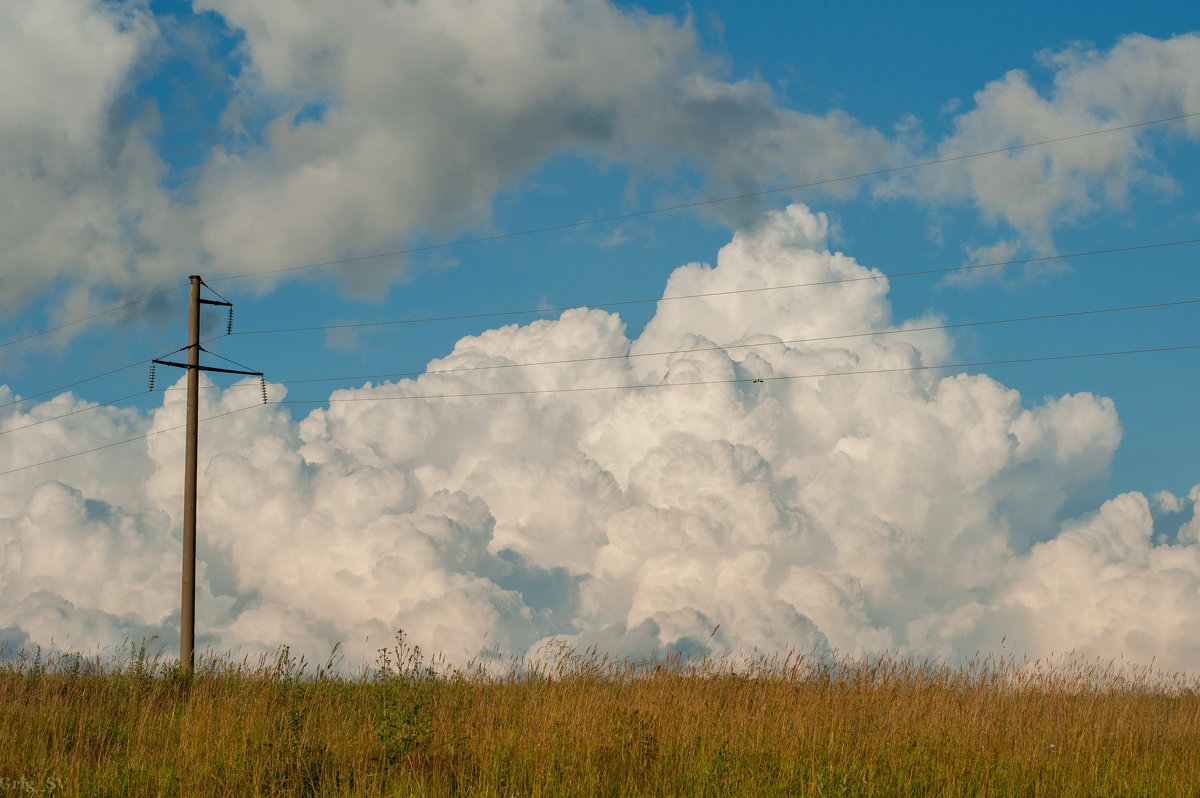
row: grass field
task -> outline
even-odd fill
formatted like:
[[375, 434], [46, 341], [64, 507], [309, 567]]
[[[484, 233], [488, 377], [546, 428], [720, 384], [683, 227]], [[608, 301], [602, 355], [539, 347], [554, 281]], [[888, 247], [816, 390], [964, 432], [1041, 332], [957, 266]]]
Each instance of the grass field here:
[[204, 657], [191, 678], [137, 646], [107, 659], [25, 652], [0, 667], [0, 796], [33, 795], [689, 795], [1200, 795], [1200, 679], [1073, 660], [1051, 664], [982, 659], [957, 667], [890, 657], [869, 660], [793, 655], [713, 658], [689, 662], [635, 663], [557, 647], [532, 660], [455, 670], [398, 640], [373, 666], [351, 675], [297, 661], [285, 649], [256, 661]]

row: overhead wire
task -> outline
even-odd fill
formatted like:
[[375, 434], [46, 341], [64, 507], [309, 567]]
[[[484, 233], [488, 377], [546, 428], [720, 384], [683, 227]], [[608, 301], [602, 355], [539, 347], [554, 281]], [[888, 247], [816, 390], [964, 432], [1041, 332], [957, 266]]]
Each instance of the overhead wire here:
[[6, 408], [32, 400], [52, 393], [56, 393], [103, 377], [112, 375], [151, 362], [148, 358], [98, 374], [84, 378], [56, 387], [25, 396], [0, 405], [0, 409]]
[[[725, 350], [812, 343], [890, 335], [901, 335], [935, 331], [1069, 318], [1185, 306], [1200, 304], [1200, 298], [1173, 301], [993, 319], [918, 326], [771, 341], [763, 341], [702, 347], [539, 361], [468, 366], [445, 369], [434, 369], [329, 377], [269, 380], [269, 384], [290, 385], [449, 374], [506, 369], [513, 369], [685, 354]], [[240, 385], [213, 385], [203, 387], [212, 389], [223, 388], [252, 387]], [[184, 390], [181, 388], [169, 388], [165, 391]]]
[[92, 404], [87, 407], [81, 408], [59, 415], [42, 419], [17, 427], [0, 430], [0, 436], [37, 426], [101, 408], [115, 405], [147, 393], [143, 390], [116, 399]]
[[259, 372], [242, 363], [207, 349], [203, 349], [204, 352], [232, 364], [240, 367], [248, 371], [258, 374]]
[[[45, 418], [17, 427], [0, 430], [0, 436], [13, 432], [26, 429], [72, 416], [117, 404], [154, 391], [150, 389], [140, 391], [121, 397], [103, 402], [94, 403], [86, 407], [74, 410], [55, 416]], [[68, 387], [92, 380], [150, 362], [150, 358], [118, 369], [71, 383]], [[205, 349], [207, 353], [221, 359], [250, 370], [248, 366], [219, 354]], [[4, 405], [0, 405], [0, 409], [29, 400], [53, 391], [38, 393]], [[164, 357], [188, 348], [184, 346], [175, 350]], [[183, 389], [169, 388], [162, 392], [174, 391]], [[202, 386], [206, 387], [219, 387], [217, 386]]]
[[846, 376], [899, 373], [932, 370], [942, 370], [1031, 363], [1193, 350], [1200, 350], [1200, 344], [1194, 344], [1086, 353], [954, 363], [937, 364], [791, 375], [772, 375], [752, 377], [625, 385], [591, 386], [537, 389], [518, 389], [502, 391], [456, 393], [452, 394], [416, 394], [412, 395], [331, 398], [308, 400], [280, 400], [273, 404], [316, 404], [404, 400], [473, 398], [646, 389], [727, 384], [772, 382]]
[[[42, 466], [107, 449], [156, 436], [168, 432], [184, 429], [186, 423], [113, 442], [81, 451], [68, 454], [0, 472], [0, 477]], [[215, 419], [263, 406], [260, 402], [255, 404], [207, 417], [197, 420], [201, 423], [211, 421]]]
[[185, 286], [176, 286], [171, 288], [164, 289], [104, 310], [28, 334], [22, 337], [10, 340], [0, 344], [0, 348], [2, 348], [44, 335], [111, 313], [133, 306], [165, 294], [178, 290]]
[[[154, 391], [150, 389], [140, 391], [121, 397], [103, 402], [94, 403], [86, 407], [74, 410], [55, 416], [45, 418], [17, 427], [0, 430], [0, 436], [13, 432], [26, 429], [72, 416], [117, 404]], [[140, 365], [151, 362], [150, 358], [130, 365], [72, 383], [65, 387], [70, 387]], [[53, 389], [41, 393], [32, 395], [0, 406], [1, 409], [53, 392], [60, 389]], [[219, 354], [205, 349], [204, 352], [249, 370], [248, 366]], [[164, 356], [189, 348], [183, 346]], [[164, 392], [173, 391], [182, 389], [171, 388], [162, 390]], [[201, 386], [205, 387], [219, 387], [217, 386]]]
[[[943, 268], [884, 274], [872, 274], [855, 277], [778, 286], [767, 286], [655, 298], [619, 300], [562, 307], [529, 309], [399, 320], [390, 320], [290, 328], [239, 331], [212, 336], [201, 343], [207, 343], [234, 335], [275, 334], [377, 326], [389, 326], [516, 315], [551, 313], [583, 308], [610, 307], [666, 301], [704, 298], [885, 279], [891, 279], [1065, 259], [1071, 259], [1200, 243], [1200, 239], [1181, 240], [1077, 252]], [[2, 409], [73, 387], [148, 363], [151, 359], [148, 358], [1, 404]], [[310, 381], [335, 381], [411, 375], [425, 372], [396, 372], [387, 374], [313, 380], [271, 381], [285, 384]], [[1072, 315], [1139, 309], [1143, 306], [1079, 312]], [[968, 324], [994, 324], [1022, 320], [1022, 318]], [[247, 367], [215, 352], [208, 353], [251, 370]], [[187, 348], [181, 347], [173, 350], [171, 354]]]
[[[458, 393], [454, 394], [430, 394], [337, 398], [310, 400], [283, 400], [266, 403], [272, 405], [283, 405], [475, 398], [631, 390], [643, 390], [728, 384], [747, 384], [862, 375], [883, 374], [1062, 361], [1067, 360], [1200, 350], [1200, 344], [1183, 345], [1006, 359], [827, 372], [795, 375], [767, 375], [759, 377], [749, 377], [624, 385], [593, 386]], [[0, 472], [0, 477], [144, 439], [167, 432], [183, 429], [184, 424], [148, 433]], [[199, 419], [204, 422], [265, 405], [256, 404]]]
[[[255, 277], [286, 272], [328, 267], [421, 252], [608, 223], [746, 199], [883, 175], [1052, 144], [1081, 138], [1162, 124], [1200, 116], [1200, 112], [1192, 112], [1015, 145], [978, 152], [922, 161], [910, 164], [762, 190], [706, 199], [626, 213], [479, 237], [426, 245], [315, 263], [221, 276], [205, 281], [205, 285], [219, 296], [209, 283]], [[177, 286], [149, 294], [137, 299], [2, 343], [0, 349], [129, 307], [187, 286]]]
[[[288, 385], [375, 379], [555, 365], [627, 358], [659, 356], [726, 349], [807, 343], [883, 335], [889, 335], [1043, 320], [1171, 307], [1199, 303], [1197, 299], [1166, 302], [956, 323], [785, 340], [644, 353], [629, 353], [618, 355], [444, 369], [269, 381], [273, 384]], [[924, 270], [888, 275], [870, 275], [786, 286], [761, 287], [670, 297], [665, 299], [686, 299], [815, 286], [940, 272], [946, 270]], [[1181, 241], [1162, 242], [1118, 248], [1045, 256], [1038, 258], [954, 267], [949, 270], [1006, 265], [1041, 260], [1073, 258], [1194, 243], [1200, 243], [1200, 238]], [[0, 405], [1, 409], [138, 366], [150, 361], [146, 359]], [[0, 431], [1, 435], [125, 401], [144, 392], [133, 394], [12, 429]], [[413, 323], [419, 320], [335, 325], [331, 328]], [[249, 366], [205, 348], [207, 353], [248, 370]], [[629, 304], [661, 300], [622, 300], [608, 304]], [[227, 388], [248, 386], [210, 385], [203, 388]], [[229, 335], [224, 334], [207, 339], [206, 343]], [[539, 310], [544, 313], [570, 308]], [[605, 303], [598, 303], [581, 307], [596, 307]], [[179, 347], [171, 353], [181, 351], [187, 347]], [[251, 332], [285, 332], [291, 330]], [[168, 387], [165, 391], [182, 390]], [[327, 328], [299, 328], [303, 330]]]
[[[1193, 112], [1015, 145], [978, 152], [922, 161], [910, 164], [762, 190], [706, 199], [626, 213], [479, 237], [419, 246], [322, 262], [222, 276], [205, 281], [205, 285], [220, 297], [210, 283], [333, 266], [486, 242], [614, 222], [780, 193], [906, 171], [925, 167], [1020, 150], [1082, 138], [1167, 123], [1200, 116], [1200, 112]], [[3, 348], [69, 327], [149, 300], [187, 286], [178, 286], [158, 291], [128, 302], [14, 339], [0, 343]]]
[[[773, 286], [764, 286], [680, 295], [607, 301], [556, 307], [548, 307], [404, 319], [345, 323], [286, 328], [235, 331], [228, 334], [233, 336], [295, 333], [369, 327], [408, 325], [448, 321], [469, 320], [519, 315], [555, 313], [578, 309], [611, 307], [705, 298], [815, 287], [859, 282], [884, 280], [960, 272], [1013, 265], [1079, 258], [1200, 243], [1200, 238], [1144, 244], [974, 264], [890, 273], [875, 272], [860, 276]], [[222, 335], [209, 340], [228, 336]]]
[[201, 278], [201, 284], [211, 292], [216, 295], [219, 299], [225, 302], [230, 302], [228, 300], [205, 281]]
[[[223, 296], [208, 283], [347, 263], [461, 245], [625, 220], [656, 214], [755, 197], [909, 170], [922, 167], [1030, 148], [1085, 137], [1176, 121], [1200, 115], [1196, 112], [1027, 143], [980, 152], [929, 160], [912, 164], [764, 190], [708, 199], [628, 213], [481, 237], [338, 260], [215, 278], [203, 284], [224, 301]], [[1004, 266], [1199, 243], [1200, 239], [1185, 240], [1027, 258], [887, 274], [873, 274], [856, 277], [779, 286], [767, 286], [744, 289], [641, 299], [619, 300], [562, 307], [528, 309], [413, 319], [350, 323], [269, 330], [240, 331], [232, 334], [237, 335], [299, 332], [321, 330], [423, 323], [427, 322], [487, 318], [502, 316], [559, 312], [582, 307], [608, 307], [799, 288], [863, 281], [948, 273]], [[1177, 302], [1073, 312], [1068, 313], [963, 323], [824, 337], [674, 351], [689, 352], [763, 345], [776, 345], [886, 334], [908, 333], [952, 328], [1124, 311], [1193, 303], [1198, 300], [1185, 300]], [[384, 375], [280, 381], [275, 381], [284, 384], [339, 381], [431, 373], [451, 373], [457, 371], [549, 365], [593, 360], [673, 354], [675, 352], [659, 352], [529, 363], [418, 372], [400, 372]], [[1, 348], [37, 337], [135, 305], [177, 290], [177, 286], [158, 291], [128, 302], [2, 343]], [[147, 362], [143, 360], [0, 405], [0, 409], [126, 370]], [[139, 393], [73, 411], [53, 418], [43, 419], [28, 425], [0, 432], [4, 434], [120, 402], [136, 397]], [[1033, 362], [1026, 360], [982, 363], [973, 365], [991, 365], [1003, 362]], [[238, 365], [244, 365], [222, 355], [209, 353]], [[1100, 353], [1076, 357], [1089, 357], [1120, 353]], [[1131, 350], [1125, 353], [1148, 351], [1169, 351], [1168, 350]], [[309, 400], [288, 400], [287, 403], [301, 403]]]
[[[146, 358], [136, 362], [71, 382], [54, 388], [44, 390], [0, 405], [0, 409], [2, 409], [23, 403], [53, 393], [57, 393], [66, 389], [127, 370], [135, 367], [149, 364], [153, 358]], [[160, 357], [166, 357], [183, 350], [188, 346], [182, 346]]]
[[1010, 152], [1092, 136], [1100, 135], [1173, 122], [1200, 116], [1200, 112], [1188, 113], [1008, 146], [972, 153], [927, 160], [904, 165], [762, 190], [712, 198], [613, 215], [446, 242], [410, 247], [377, 253], [301, 265], [276, 268], [216, 277], [208, 282], [216, 282], [250, 278], [295, 271], [323, 268], [467, 245], [503, 240], [600, 224], [631, 220], [648, 216], [713, 205], [890, 174], [931, 166]]

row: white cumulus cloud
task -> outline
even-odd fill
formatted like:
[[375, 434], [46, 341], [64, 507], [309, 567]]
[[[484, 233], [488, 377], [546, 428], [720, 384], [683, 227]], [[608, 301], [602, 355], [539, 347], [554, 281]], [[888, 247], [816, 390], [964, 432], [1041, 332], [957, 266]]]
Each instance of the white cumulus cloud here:
[[[464, 338], [418, 378], [341, 390], [298, 422], [277, 406], [254, 408], [256, 387], [203, 390], [203, 416], [251, 407], [202, 425], [199, 634], [201, 644], [241, 652], [285, 643], [317, 659], [339, 640], [356, 663], [402, 628], [421, 646], [461, 661], [489, 650], [521, 654], [552, 638], [631, 655], [664, 648], [893, 650], [956, 657], [1006, 644], [1034, 656], [1071, 650], [1198, 669], [1200, 654], [1187, 631], [1200, 590], [1199, 487], [1188, 496], [1124, 494], [1105, 502], [1100, 490], [1121, 430], [1112, 402], [1086, 393], [1029, 403], [989, 376], [910, 371], [852, 376], [809, 376], [844, 371], [936, 364], [954, 350], [944, 331], [796, 342], [815, 333], [897, 331], [883, 278], [834, 285], [662, 303], [640, 338], [630, 341], [617, 314], [586, 309]], [[154, 632], [173, 646], [177, 624], [182, 435], [172, 432], [0, 479], [0, 639], [88, 648]], [[737, 233], [713, 264], [677, 268], [663, 295], [879, 275], [850, 256], [826, 249], [824, 216], [795, 205]], [[0, 470], [183, 423], [183, 393], [172, 390], [149, 416], [106, 408], [4, 435]], [[76, 408], [82, 401], [70, 396], [0, 409], [0, 431]], [[517, 368], [503, 366], [575, 358], [585, 362]]]
[[[934, 157], [947, 158], [1200, 110], [1200, 36], [1187, 34], [1165, 39], [1128, 35], [1106, 52], [1072, 46], [1043, 56], [1052, 84], [1042, 92], [1027, 73], [1015, 69], [979, 90], [971, 108], [953, 110], [952, 133], [926, 150], [911, 119], [891, 138], [839, 110], [811, 114], [789, 108], [765, 80], [730, 77], [731, 65], [704, 51], [690, 22], [597, 0], [452, 0], [416, 3], [195, 0], [192, 7], [206, 18], [161, 19], [139, 1], [48, 0], [7, 4], [0, 12], [0, 64], [8, 78], [0, 88], [0, 228], [7, 246], [0, 256], [0, 301], [13, 308], [54, 287], [70, 286], [51, 312], [55, 321], [71, 319], [204, 265], [242, 273], [399, 249], [416, 236], [450, 237], [464, 230], [488, 230], [494, 197], [561, 153], [634, 167], [633, 176], [661, 175], [682, 198], [742, 193], [863, 173]], [[1000, 228], [1001, 241], [974, 247], [978, 252], [1050, 249], [1055, 229], [1122, 201], [1134, 189], [1170, 191], [1174, 180], [1155, 158], [1161, 131], [1133, 129], [899, 174], [878, 191], [936, 205], [971, 205]], [[196, 164], [178, 164], [154, 145], [160, 122], [152, 102], [160, 60], [186, 58], [197, 72], [217, 72], [222, 106], [194, 124], [196, 140], [209, 143]], [[218, 18], [237, 48], [227, 62], [196, 43], [216, 28]], [[707, 207], [743, 227], [763, 210], [752, 201]], [[852, 195], [860, 185], [854, 181], [825, 184], [826, 194]], [[1166, 134], [1196, 138], [1200, 123], [1190, 118]], [[385, 280], [399, 272], [381, 260], [369, 279]], [[693, 174], [699, 185], [672, 184], [670, 175]]]
[[0, 262], [0, 302], [10, 308], [26, 300], [55, 279], [77, 280], [77, 291], [62, 299], [59, 311], [65, 319], [89, 307], [88, 289], [97, 284], [128, 288], [149, 270], [132, 256], [137, 252], [153, 260], [149, 240], [158, 237], [161, 226], [161, 163], [146, 137], [146, 123], [121, 102], [130, 89], [131, 72], [157, 39], [154, 18], [141, 5], [75, 0], [47, 0], [34, 3], [5, 3], [0, 9], [0, 116], [0, 235], [6, 243]]
[[[953, 116], [953, 132], [937, 143], [929, 157], [944, 159], [1070, 137], [1067, 141], [975, 158], [899, 175], [880, 189], [881, 194], [909, 196], [927, 202], [953, 205], [966, 202], [1017, 237], [999, 244], [1008, 256], [1016, 242], [1040, 252], [1051, 251], [1054, 230], [1079, 221], [1104, 206], [1121, 208], [1135, 189], [1161, 193], [1174, 190], [1174, 180], [1155, 156], [1157, 140], [1200, 139], [1200, 116], [1192, 116], [1162, 125], [1131, 127], [1150, 121], [1200, 113], [1200, 35], [1189, 33], [1162, 40], [1139, 34], [1124, 36], [1107, 52], [1078, 45], [1041, 54], [1042, 67], [1049, 72], [1050, 86], [1041, 92], [1027, 70], [1014, 69], [974, 94], [974, 107]], [[1076, 137], [1082, 133], [1122, 127], [1126, 129], [1094, 136]], [[987, 249], [977, 261], [988, 261]]]

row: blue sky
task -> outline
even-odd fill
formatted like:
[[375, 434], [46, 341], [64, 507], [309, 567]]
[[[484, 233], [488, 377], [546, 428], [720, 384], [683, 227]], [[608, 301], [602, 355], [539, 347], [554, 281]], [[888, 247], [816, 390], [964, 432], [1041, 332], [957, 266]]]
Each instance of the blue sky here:
[[[1091, 4], [1014, 4], [985, 9], [930, 3], [915, 11], [884, 4], [826, 7], [810, 4], [667, 3], [621, 6], [690, 21], [703, 48], [734, 79], [760, 79], [773, 88], [780, 104], [818, 115], [836, 108], [885, 133], [911, 115], [931, 140], [950, 132], [952, 103], [967, 111], [974, 93], [1012, 69], [1028, 70], [1032, 85], [1046, 90], [1052, 73], [1038, 64], [1038, 55], [1080, 42], [1104, 50], [1128, 33], [1167, 37], [1190, 30], [1186, 4], [1109, 5], [1099, 14]], [[630, 222], [440, 250], [412, 257], [403, 281], [361, 297], [341, 295], [322, 277], [306, 274], [263, 295], [241, 291], [238, 283], [213, 283], [238, 304], [238, 329], [317, 324], [504, 310], [657, 296], [669, 271], [690, 261], [712, 262], [730, 229], [706, 213], [675, 212]], [[239, 31], [213, 12], [196, 14], [187, 2], [152, 2], [162, 37], [132, 72], [120, 104], [134, 116], [156, 105], [159, 117], [151, 138], [165, 165], [164, 182], [185, 188], [212, 148], [232, 139], [219, 123], [246, 62]], [[336, 255], [348, 257], [638, 211], [723, 192], [703, 184], [703, 164], [687, 163], [655, 173], [571, 150], [548, 153], [494, 198], [491, 220], [471, 218], [410, 239], [405, 218], [396, 219], [396, 235], [340, 246]], [[1197, 460], [1184, 434], [1192, 415], [1184, 398], [1197, 390], [1195, 358], [1182, 354], [1006, 368], [997, 375], [1031, 399], [1087, 389], [1116, 399], [1127, 434], [1114, 466], [1114, 489], [1186, 491], [1196, 480]], [[1200, 294], [1191, 247], [1078, 261], [1061, 275], [963, 288], [924, 278], [893, 285], [899, 317], [933, 310], [956, 322], [1161, 301]], [[872, 199], [861, 190], [848, 200], [802, 191], [771, 196], [756, 207], [780, 207], [794, 198], [831, 213], [841, 231], [835, 246], [886, 273], [966, 263], [965, 252], [1009, 233], [964, 204], [930, 207], [918, 201]], [[1072, 252], [1194, 238], [1198, 216], [1193, 147], [1165, 129], [1146, 134], [1158, 168], [1176, 182], [1167, 193], [1136, 189], [1120, 208], [1104, 203], [1054, 231], [1053, 251]], [[457, 338], [487, 324], [446, 324], [359, 337], [355, 350], [329, 349], [320, 334], [232, 339], [220, 350], [280, 378], [409, 371], [446, 352]], [[183, 333], [177, 305], [155, 313], [152, 323], [95, 324], [65, 344], [33, 342], [5, 349], [6, 382], [22, 396], [173, 348]], [[978, 360], [1186, 343], [1196, 327], [1194, 310], [1183, 308], [967, 333], [962, 344]], [[65, 280], [51, 278], [35, 296], [10, 309], [3, 326], [6, 341], [47, 324]], [[126, 373], [80, 390], [87, 398], [102, 401], [134, 392], [143, 376]], [[756, 175], [759, 189], [801, 182], [779, 174]], [[648, 318], [649, 307], [622, 311], [633, 332]], [[384, 271], [398, 259], [384, 259], [354, 268]], [[262, 263], [263, 270], [305, 264], [302, 259]], [[124, 287], [99, 299], [123, 300], [138, 293]], [[225, 274], [218, 263], [201, 270], [210, 281]], [[605, 246], [614, 233], [628, 240], [618, 246]], [[940, 241], [930, 240], [935, 223], [943, 228]]]
[[[13, 163], [0, 164], [16, 246], [0, 259], [0, 341], [10, 341], [178, 284], [180, 288], [155, 300], [0, 349], [0, 383], [22, 397], [172, 351], [184, 343], [185, 276], [196, 271], [236, 306], [236, 331], [478, 314], [660, 297], [672, 272], [688, 263], [712, 263], [737, 230], [752, 236], [768, 215], [800, 202], [829, 220], [825, 247], [887, 274], [1200, 239], [1199, 117], [888, 175], [549, 232], [524, 231], [827, 179], [1200, 111], [1191, 4], [1008, 3], [1001, 6], [696, 2], [536, 4], [519, 11], [494, 1], [473, 12], [413, 13], [423, 39], [364, 1], [334, 16], [279, 0], [246, 8], [227, 3], [60, 1], [30, 28], [106, 45], [57, 71], [30, 58], [23, 90], [9, 90]], [[1200, 353], [1196, 350], [967, 369], [1018, 391], [1024, 409], [1080, 392], [1113, 399], [1123, 435], [1108, 467], [1082, 481], [1052, 514], [1062, 523], [1128, 491], [1185, 497], [1200, 478], [1194, 398], [1200, 388]], [[979, 279], [923, 276], [890, 280], [891, 322], [955, 323], [1200, 299], [1197, 243], [1010, 267]], [[465, 337], [553, 313], [287, 334], [236, 335], [211, 342], [210, 349], [279, 380], [419, 372]], [[1200, 304], [956, 330], [921, 363], [983, 361], [1200, 344]], [[12, 435], [9, 468], [64, 454], [51, 423]], [[82, 399], [104, 403], [144, 388], [147, 370], [140, 366], [75, 388]], [[298, 424], [336, 388], [359, 388], [361, 380], [290, 386], [289, 417]], [[250, 279], [244, 274], [411, 249], [412, 253]], [[643, 303], [618, 310], [629, 340], [639, 337], [656, 308]], [[119, 402], [147, 420], [164, 401], [157, 391]], [[832, 334], [860, 332], [864, 320], [849, 312]], [[72, 483], [50, 464], [29, 478]], [[206, 333], [222, 330], [224, 318], [206, 314]], [[745, 333], [771, 333], [747, 318]], [[178, 377], [159, 369], [159, 388]]]

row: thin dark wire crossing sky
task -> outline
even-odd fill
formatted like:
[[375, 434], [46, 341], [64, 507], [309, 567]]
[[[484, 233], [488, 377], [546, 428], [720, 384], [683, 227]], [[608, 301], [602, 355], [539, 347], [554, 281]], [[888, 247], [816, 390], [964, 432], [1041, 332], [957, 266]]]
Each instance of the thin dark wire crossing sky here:
[[[1200, 613], [1197, 430], [1200, 356], [1200, 33], [1194, 11], [1179, 4], [944, 4], [933, 10], [877, 3], [866, 16], [835, 5], [719, 0], [474, 0], [470, 3], [218, 3], [53, 1], [87, 13], [48, 13], [45, 2], [3, 6], [0, 45], [22, 91], [17, 126], [0, 124], [0, 297], [11, 309], [0, 328], [0, 552], [20, 569], [2, 584], [0, 639], [37, 649], [107, 650], [130, 638], [185, 639], [180, 587], [194, 589], [201, 640], [219, 650], [290, 648], [310, 661], [342, 643], [367, 662], [377, 637], [403, 627], [410, 643], [465, 663], [498, 645], [517, 658], [554, 639], [636, 655], [662, 650], [905, 651], [967, 661], [982, 642], [1122, 657], [1200, 671], [1200, 652], [1183, 633]], [[205, 305], [194, 350], [186, 277], [199, 275], [212, 304], [236, 303], [234, 325]], [[181, 393], [177, 354], [189, 348], [211, 372]], [[197, 571], [190, 579], [191, 508], [198, 492]]]
[[[308, 270], [488, 242], [615, 222], [805, 189], [825, 185], [856, 180], [1005, 153], [1184, 120], [1200, 115], [1200, 111], [1088, 131], [967, 154], [927, 160], [899, 166], [786, 186], [665, 206], [634, 212], [530, 228], [511, 232], [413, 247], [335, 260], [208, 278], [205, 284], [304, 270]], [[170, 288], [165, 288], [109, 308], [0, 343], [0, 349], [70, 327], [150, 300], [187, 286], [180, 285]], [[1011, 263], [1032, 262], [1050, 258], [1034, 258]], [[616, 301], [604, 304], [624, 304]]]
[[[706, 298], [834, 285], [838, 284], [975, 271], [983, 269], [1058, 260], [1079, 259], [1100, 255], [1125, 253], [1200, 243], [1200, 238], [1175, 241], [1146, 243], [1098, 250], [1060, 253], [1051, 255], [884, 274], [878, 273], [858, 277], [774, 286], [760, 286], [741, 289], [686, 295], [593, 302], [561, 307], [546, 307], [482, 313], [467, 313], [435, 317], [344, 323], [275, 329], [239, 330], [206, 338], [201, 343], [210, 343], [229, 336], [278, 334], [335, 330], [339, 329], [419, 324], [443, 321], [494, 318], [516, 315], [547, 314], [588, 307], [594, 308], [646, 304], [668, 301]], [[149, 363], [153, 356], [51, 388], [38, 391], [0, 405], [0, 409], [39, 398]], [[164, 355], [156, 355], [161, 358], [182, 351], [186, 347], [179, 347]]]
[[[1005, 266], [1048, 262], [1195, 244], [1200, 243], [1199, 238], [1127, 246], [973, 264], [889, 273], [878, 272], [861, 276], [782, 285], [765, 286], [683, 295], [669, 295], [660, 297], [602, 301], [576, 304], [569, 306], [532, 308], [481, 313], [470, 313], [432, 317], [342, 323], [273, 329], [237, 330], [232, 335], [261, 335], [428, 323], [445, 321], [496, 318], [515, 315], [548, 314], [583, 308], [605, 308], [693, 299], [698, 299], [854, 283], [969, 272]], [[222, 336], [214, 336], [211, 341]]]
[[[389, 396], [335, 397], [312, 400], [290, 399], [251, 405], [200, 419], [205, 422], [266, 405], [300, 405], [459, 399], [555, 394], [565, 394], [638, 390], [651, 390], [738, 384], [759, 384], [849, 376], [858, 376], [975, 368], [1153, 354], [1191, 352], [1200, 350], [1200, 344], [1181, 345], [978, 361], [784, 375], [766, 375], [759, 377], [739, 377], [726, 379], [694, 380], [637, 384], [589, 386], [431, 394], [406, 394]], [[183, 424], [147, 433], [0, 472], [1, 477], [152, 437], [160, 434], [184, 429]]]
[[904, 165], [778, 187], [664, 206], [646, 210], [548, 225], [510, 232], [406, 248], [336, 260], [215, 277], [211, 282], [235, 280], [288, 272], [329, 267], [378, 259], [438, 250], [471, 244], [483, 243], [551, 232], [562, 231], [600, 224], [625, 221], [656, 215], [784, 193], [833, 184], [858, 180], [1000, 154], [1008, 153], [1091, 137], [1175, 122], [1200, 116], [1200, 111], [1093, 130], [971, 153], [921, 161]]

